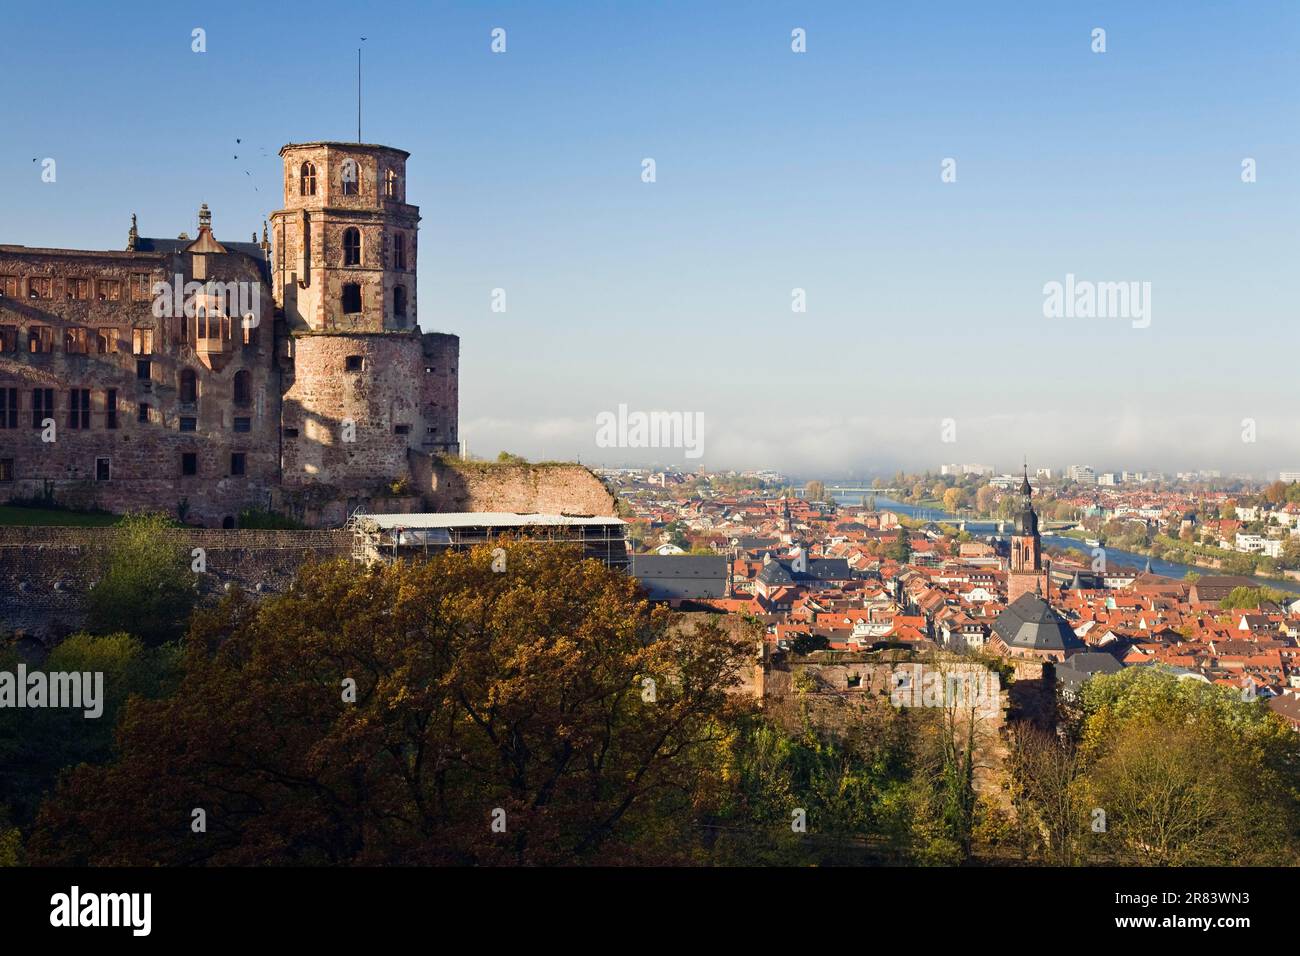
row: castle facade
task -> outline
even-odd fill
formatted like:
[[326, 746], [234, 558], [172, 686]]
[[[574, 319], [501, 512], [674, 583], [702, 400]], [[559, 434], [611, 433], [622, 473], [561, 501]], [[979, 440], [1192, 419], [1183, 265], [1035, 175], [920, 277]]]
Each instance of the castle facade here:
[[459, 337], [421, 331], [417, 319], [418, 207], [406, 203], [406, 151], [360, 143], [318, 142], [283, 147], [283, 205], [250, 243], [218, 239], [206, 204], [200, 209], [196, 237], [141, 238], [133, 218], [125, 251], [91, 251], [0, 245], [0, 501], [44, 498], [85, 508], [165, 510], [204, 525], [233, 527], [244, 508], [282, 510], [316, 523], [337, 523], [353, 509], [377, 499], [417, 495], [434, 467], [434, 456], [457, 450]]

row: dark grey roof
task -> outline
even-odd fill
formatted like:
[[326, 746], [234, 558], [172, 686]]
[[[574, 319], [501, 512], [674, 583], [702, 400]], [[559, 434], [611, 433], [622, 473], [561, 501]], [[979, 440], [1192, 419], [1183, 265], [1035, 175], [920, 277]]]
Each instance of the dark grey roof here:
[[1075, 635], [1069, 624], [1038, 595], [1026, 592], [999, 614], [992, 628], [1007, 646], [1012, 647], [1046, 651], [1059, 651], [1081, 649], [1087, 645]]
[[1056, 669], [1058, 677], [1062, 677], [1062, 672], [1068, 670], [1080, 675], [1085, 679], [1097, 673], [1115, 673], [1121, 670], [1123, 666], [1113, 655], [1105, 652], [1085, 651], [1074, 654], [1064, 662], [1057, 664]]
[[632, 558], [632, 574], [637, 577], [674, 578], [717, 578], [725, 580], [727, 572], [727, 560], [725, 556], [717, 555], [670, 555], [634, 554]]
[[[178, 254], [195, 241], [195, 238], [183, 239], [168, 239], [140, 237], [136, 244], [136, 251], [169, 254]], [[227, 251], [242, 254], [261, 261], [266, 258], [260, 244], [253, 242], [232, 242], [217, 240]]]
[[787, 569], [780, 562], [773, 561], [765, 563], [757, 576], [757, 580], [768, 586], [782, 586], [793, 585], [794, 581]]
[[697, 598], [717, 598], [725, 596], [727, 579], [727, 557], [718, 555], [659, 555], [635, 554], [632, 559], [631, 573], [645, 589], [652, 600], [679, 600]]
[[821, 580], [847, 580], [852, 578], [853, 574], [846, 559], [840, 558], [831, 558], [809, 560], [807, 576]]

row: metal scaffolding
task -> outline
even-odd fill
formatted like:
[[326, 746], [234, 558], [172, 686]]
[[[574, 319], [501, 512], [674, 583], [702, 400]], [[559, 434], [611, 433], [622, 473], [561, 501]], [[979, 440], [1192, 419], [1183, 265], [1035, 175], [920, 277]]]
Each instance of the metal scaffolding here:
[[352, 559], [368, 565], [378, 561], [425, 557], [450, 549], [460, 550], [495, 541], [503, 535], [548, 543], [578, 545], [586, 556], [600, 561], [610, 568], [627, 571], [630, 563], [625, 536], [625, 521], [613, 517], [561, 514], [471, 513], [368, 514], [354, 513], [345, 526], [352, 532]]

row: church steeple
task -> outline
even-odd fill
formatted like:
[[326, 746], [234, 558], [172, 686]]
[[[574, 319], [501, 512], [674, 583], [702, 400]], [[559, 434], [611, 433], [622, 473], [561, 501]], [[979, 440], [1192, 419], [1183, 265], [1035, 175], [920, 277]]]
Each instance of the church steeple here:
[[1041, 596], [1047, 592], [1047, 588], [1037, 516], [1032, 503], [1032, 487], [1028, 480], [1026, 460], [1020, 490], [1021, 504], [1010, 543], [1011, 550], [1008, 583], [1008, 600], [1013, 601], [1022, 594], [1035, 593]]

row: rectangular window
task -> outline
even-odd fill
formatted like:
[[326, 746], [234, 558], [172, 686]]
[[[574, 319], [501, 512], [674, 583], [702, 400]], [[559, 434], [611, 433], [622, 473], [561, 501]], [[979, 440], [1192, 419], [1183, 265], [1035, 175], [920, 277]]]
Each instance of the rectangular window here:
[[345, 370], [350, 372], [361, 371], [364, 369], [364, 356], [356, 355], [345, 356]]
[[8, 325], [6, 326], [0, 326], [0, 352], [16, 352], [18, 339], [18, 326]]
[[182, 432], [196, 432], [197, 419], [193, 417], [181, 417], [179, 420], [179, 430]]
[[104, 327], [96, 330], [96, 336], [97, 350], [98, 354], [113, 354], [118, 352], [118, 330], [114, 327]]
[[29, 352], [33, 354], [47, 354], [53, 351], [53, 327], [32, 324], [28, 331]]
[[69, 327], [65, 329], [64, 342], [64, 351], [69, 354], [86, 354], [88, 350], [88, 330], [81, 327]]
[[151, 381], [152, 375], [152, 364], [150, 359], [137, 359], [137, 379], [141, 381]]
[[43, 421], [48, 418], [53, 418], [54, 410], [54, 390], [50, 388], [37, 388], [32, 391], [33, 402], [32, 407], [32, 427], [39, 429], [43, 427]]
[[409, 434], [411, 426], [408, 424], [397, 424], [394, 428], [394, 434], [403, 435]]
[[81, 278], [67, 278], [66, 285], [67, 298], [71, 300], [88, 300], [90, 296], [90, 285], [89, 280]]
[[90, 390], [82, 388], [69, 389], [68, 428], [77, 430], [90, 428]]
[[286, 427], [284, 430], [284, 436], [287, 438], [297, 438], [299, 435], [299, 430], [295, 427]]
[[111, 478], [111, 472], [110, 459], [105, 457], [100, 457], [96, 459], [96, 481], [109, 481]]
[[233, 419], [233, 431], [237, 433], [247, 433], [251, 431], [251, 419], [247, 417], [237, 417]]
[[181, 456], [181, 470], [182, 476], [193, 476], [197, 475], [197, 453], [191, 452], [184, 452]]
[[150, 405], [147, 403], [140, 403], [138, 407], [137, 416], [137, 421], [141, 423], [148, 423], [150, 419]]
[[153, 330], [149, 328], [137, 327], [133, 329], [133, 354], [147, 356], [153, 354]]
[[98, 297], [100, 301], [121, 301], [121, 281], [116, 279], [97, 279]]
[[246, 460], [245, 453], [239, 452], [231, 453], [230, 475], [235, 476], [241, 476], [245, 475], [246, 469]]
[[105, 393], [105, 427], [108, 429], [117, 429], [118, 425], [117, 412], [117, 389], [108, 389]]
[[406, 255], [405, 236], [401, 233], [397, 233], [394, 238], [394, 264], [396, 269], [402, 270], [406, 270]]
[[19, 277], [15, 276], [0, 276], [0, 296], [15, 298], [19, 298]]
[[131, 293], [132, 301], [137, 302], [145, 302], [150, 300], [150, 288], [149, 275], [146, 273], [134, 273], [131, 278]]
[[28, 297], [31, 299], [48, 299], [52, 298], [52, 280], [47, 277], [31, 277], [28, 281], [28, 286], [29, 290]]
[[10, 482], [14, 481], [14, 458], [0, 458], [0, 482]]
[[13, 429], [18, 428], [19, 392], [17, 387], [1, 387], [0, 392], [0, 428]]

